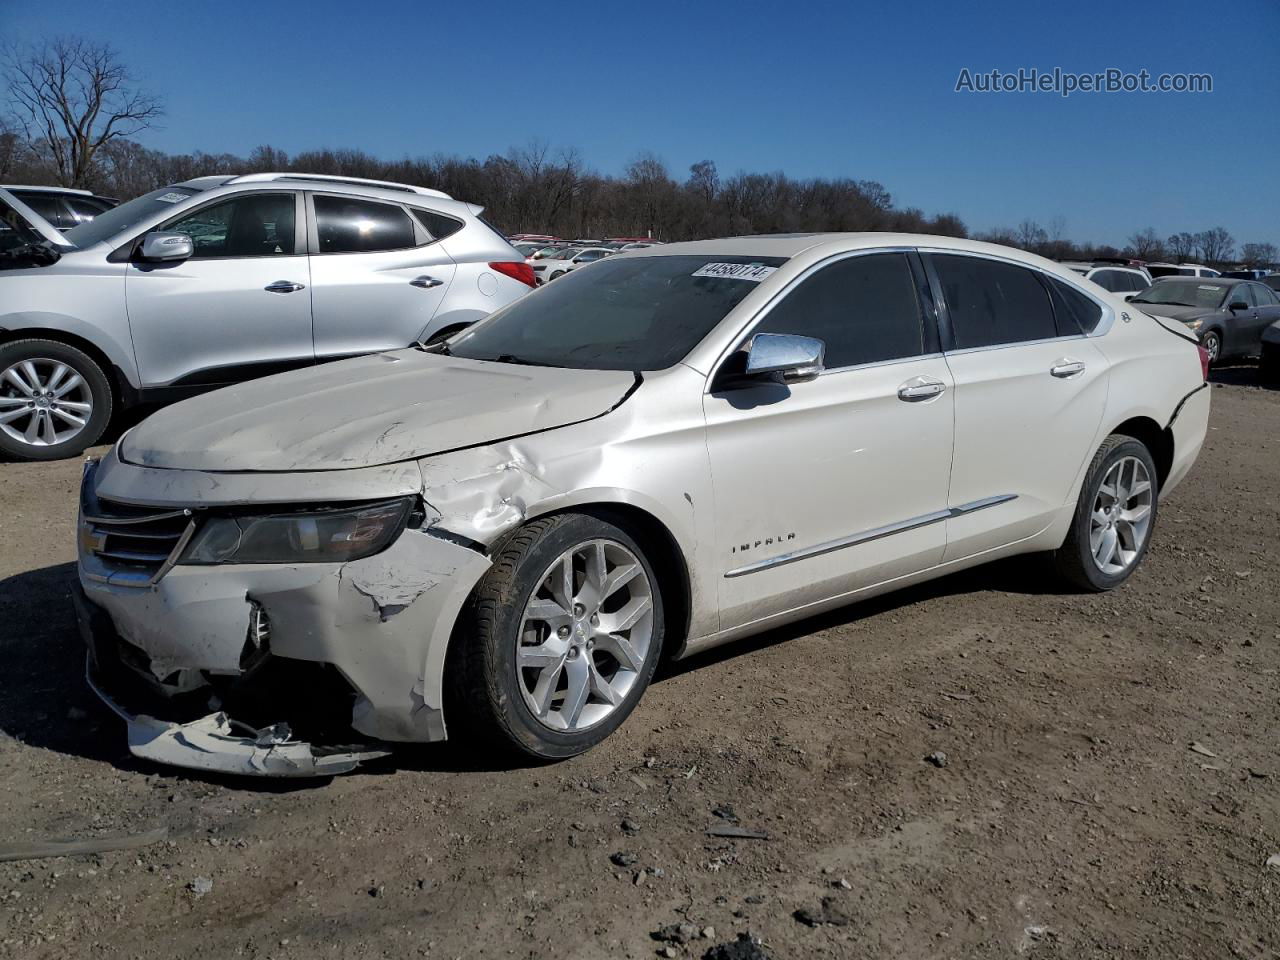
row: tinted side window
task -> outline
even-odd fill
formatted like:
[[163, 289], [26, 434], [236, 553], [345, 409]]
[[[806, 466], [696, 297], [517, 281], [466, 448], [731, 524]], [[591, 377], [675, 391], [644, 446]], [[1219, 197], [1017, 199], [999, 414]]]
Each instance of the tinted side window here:
[[1126, 275], [1129, 281], [1129, 292], [1137, 292], [1146, 288], [1149, 284], [1145, 277], [1140, 274], [1134, 273], [1130, 273]]
[[264, 194], [252, 193], [210, 205], [160, 228], [165, 231], [184, 233], [191, 237], [194, 249], [193, 259], [292, 255], [295, 247], [295, 196], [291, 194]]
[[412, 213], [427, 231], [433, 241], [441, 240], [459, 231], [465, 225], [456, 219], [431, 211], [418, 208], [412, 208]]
[[1255, 300], [1258, 306], [1273, 306], [1280, 305], [1280, 300], [1270, 288], [1263, 285], [1257, 285], [1252, 288], [1255, 295]]
[[318, 195], [314, 199], [320, 253], [370, 252], [410, 248], [417, 245], [412, 221], [403, 208], [392, 204]]
[[1243, 302], [1250, 307], [1256, 305], [1255, 300], [1250, 288], [1250, 284], [1236, 284], [1227, 295], [1227, 303]]
[[1058, 335], [1065, 336], [1090, 333], [1096, 328], [1102, 317], [1102, 308], [1093, 300], [1069, 284], [1052, 277], [1046, 277], [1054, 310]]
[[1054, 316], [1047, 291], [1032, 270], [996, 261], [958, 255], [933, 255], [932, 259], [946, 299], [957, 349], [987, 346], [1052, 338], [1057, 335]]
[[1123, 275], [1117, 271], [1109, 270], [1102, 270], [1094, 273], [1091, 279], [1105, 289], [1112, 292], [1116, 292], [1124, 288], [1121, 283], [1123, 279]]
[[922, 316], [909, 263], [905, 254], [874, 254], [844, 259], [813, 274], [784, 298], [764, 319], [755, 332], [795, 334], [822, 339], [826, 346], [825, 365], [830, 368], [916, 356], [924, 353]]
[[66, 201], [76, 218], [77, 223], [89, 221], [110, 207], [94, 200], [78, 197], [68, 197]]
[[68, 212], [59, 197], [50, 194], [18, 192], [14, 194], [54, 227], [60, 229], [67, 229], [76, 225], [76, 221]]

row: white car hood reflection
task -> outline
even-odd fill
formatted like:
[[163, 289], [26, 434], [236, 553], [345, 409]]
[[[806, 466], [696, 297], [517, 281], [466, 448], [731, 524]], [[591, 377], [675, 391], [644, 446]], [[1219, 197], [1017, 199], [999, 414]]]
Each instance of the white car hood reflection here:
[[411, 349], [321, 365], [223, 389], [170, 406], [151, 416], [121, 440], [120, 458], [140, 466], [219, 472], [275, 472], [351, 469], [397, 462], [524, 435], [591, 419], [617, 407], [636, 383], [636, 375], [626, 371], [595, 371], [519, 365], [445, 357]]

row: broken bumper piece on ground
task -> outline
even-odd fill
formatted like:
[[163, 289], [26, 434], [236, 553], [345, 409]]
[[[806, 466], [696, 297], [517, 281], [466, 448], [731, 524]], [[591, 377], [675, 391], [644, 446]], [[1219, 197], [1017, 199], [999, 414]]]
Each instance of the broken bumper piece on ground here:
[[311, 777], [328, 776], [351, 772], [362, 762], [389, 755], [390, 750], [358, 745], [338, 747], [322, 746], [294, 740], [286, 723], [259, 730], [237, 723], [220, 712], [185, 723], [174, 723], [143, 715], [133, 715], [114, 701], [95, 680], [90, 669], [87, 674], [89, 684], [97, 695], [127, 724], [129, 749], [133, 755], [160, 763], [203, 771], [252, 776], [281, 777]]

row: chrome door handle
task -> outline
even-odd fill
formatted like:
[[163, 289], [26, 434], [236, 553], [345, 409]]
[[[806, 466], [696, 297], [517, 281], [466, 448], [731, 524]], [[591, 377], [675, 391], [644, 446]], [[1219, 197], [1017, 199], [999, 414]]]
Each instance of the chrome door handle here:
[[424, 289], [428, 289], [437, 287], [443, 284], [442, 280], [427, 275], [422, 275], [408, 282], [412, 285]]
[[276, 293], [290, 293], [299, 291], [304, 289], [304, 285], [297, 283], [282, 280], [271, 283], [264, 288], [266, 291]]
[[1050, 372], [1052, 376], [1063, 379], [1076, 377], [1084, 372], [1086, 368], [1084, 362], [1068, 359], [1063, 359], [1050, 368]]
[[899, 399], [908, 402], [918, 402], [931, 399], [940, 395], [945, 391], [946, 387], [943, 382], [928, 377], [917, 377], [902, 383], [897, 392]]

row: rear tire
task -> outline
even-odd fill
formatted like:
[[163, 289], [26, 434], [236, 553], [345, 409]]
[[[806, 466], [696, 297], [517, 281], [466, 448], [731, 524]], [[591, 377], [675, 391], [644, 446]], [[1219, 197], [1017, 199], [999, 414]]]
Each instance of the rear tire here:
[[98, 363], [85, 352], [57, 340], [27, 339], [0, 345], [0, 451], [14, 458], [32, 461], [47, 461], [76, 456], [99, 440], [112, 415], [113, 397], [110, 381]]
[[464, 613], [450, 653], [450, 725], [460, 733], [473, 735], [504, 751], [541, 761], [575, 757], [606, 738], [625, 721], [647, 688], [660, 657], [663, 640], [663, 605], [657, 577], [638, 543], [624, 529], [592, 516], [568, 513], [535, 520], [518, 531], [499, 552]]
[[1053, 556], [1057, 571], [1067, 582], [1084, 591], [1101, 592], [1113, 589], [1127, 580], [1145, 557], [1156, 522], [1159, 494], [1156, 468], [1148, 449], [1138, 439], [1114, 433], [1101, 445], [1087, 471], [1067, 538]]

